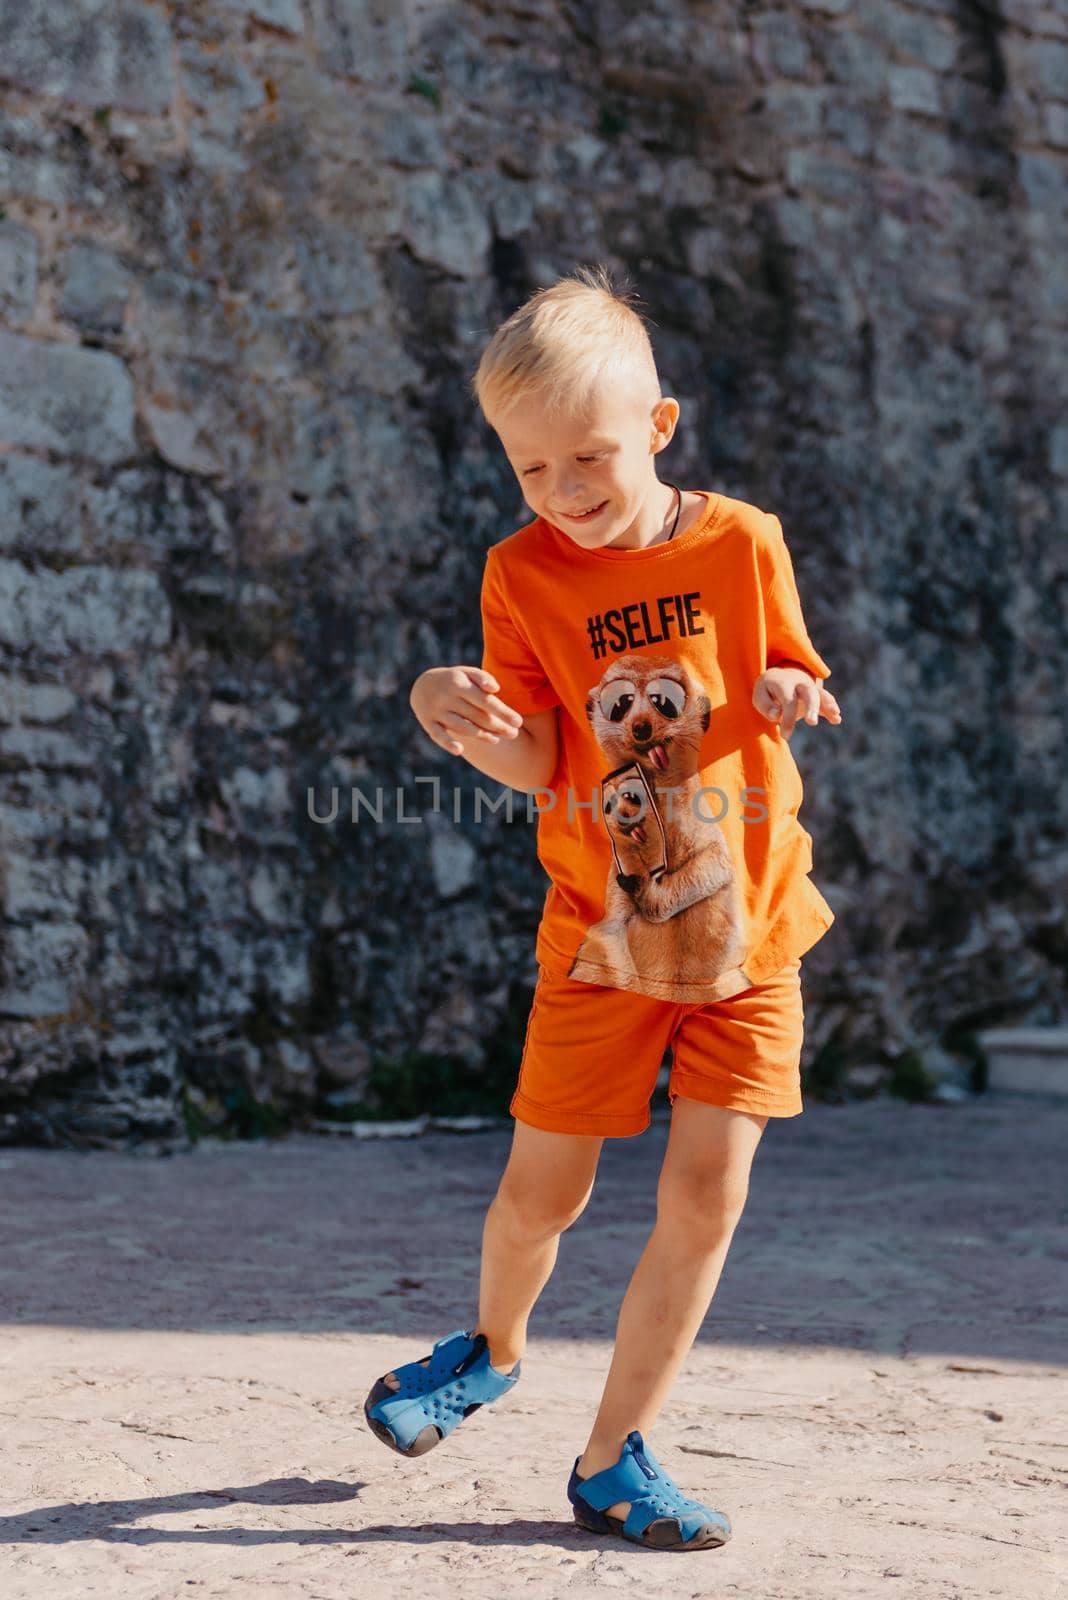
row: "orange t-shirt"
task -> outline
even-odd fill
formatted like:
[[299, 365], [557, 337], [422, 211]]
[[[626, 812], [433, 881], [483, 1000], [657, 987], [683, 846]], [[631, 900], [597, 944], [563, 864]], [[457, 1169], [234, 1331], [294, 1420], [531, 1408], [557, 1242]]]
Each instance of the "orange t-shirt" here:
[[679, 1002], [704, 1002], [726, 998], [763, 981], [810, 948], [832, 924], [835, 915], [808, 875], [812, 866], [811, 836], [797, 821], [803, 786], [787, 740], [751, 703], [755, 681], [767, 667], [792, 660], [822, 680], [831, 672], [809, 640], [780, 521], [754, 506], [709, 491], [704, 510], [684, 533], [648, 548], [584, 550], [543, 517], [523, 526], [488, 550], [482, 587], [483, 667], [497, 678], [500, 698], [524, 716], [558, 706], [559, 757], [549, 790], [538, 791], [537, 855], [551, 879], [537, 936], [535, 958], [552, 973]]

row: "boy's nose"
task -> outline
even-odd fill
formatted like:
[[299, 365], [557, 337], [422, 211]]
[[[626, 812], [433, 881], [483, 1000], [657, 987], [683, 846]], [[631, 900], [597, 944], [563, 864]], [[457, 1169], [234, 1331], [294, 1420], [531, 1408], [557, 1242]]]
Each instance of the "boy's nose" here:
[[559, 480], [554, 492], [553, 503], [564, 509], [578, 505], [582, 491], [581, 483], [576, 479]]

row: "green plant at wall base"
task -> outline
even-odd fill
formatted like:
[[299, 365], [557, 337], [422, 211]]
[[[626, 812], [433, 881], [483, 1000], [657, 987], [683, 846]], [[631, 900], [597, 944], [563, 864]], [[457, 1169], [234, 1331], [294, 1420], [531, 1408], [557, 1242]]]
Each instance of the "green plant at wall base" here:
[[181, 1114], [187, 1138], [194, 1144], [211, 1132], [211, 1124], [200, 1106], [193, 1101], [184, 1089], [180, 1098]]
[[278, 1137], [288, 1131], [289, 1123], [270, 1102], [259, 1101], [243, 1087], [238, 1087], [224, 1094], [223, 1102], [228, 1114], [228, 1124], [234, 1128], [235, 1137], [247, 1139], [270, 1138]]
[[908, 1101], [919, 1102], [930, 1099], [937, 1082], [924, 1066], [921, 1055], [913, 1048], [907, 1048], [893, 1059], [887, 1087], [891, 1094]]
[[822, 1045], [807, 1068], [802, 1071], [802, 1092], [819, 1101], [842, 1103], [847, 1099], [846, 1078], [848, 1059], [840, 1044], [831, 1038]]
[[396, 1056], [377, 1058], [367, 1081], [364, 1105], [348, 1109], [348, 1120], [405, 1120], [428, 1114], [452, 1116], [473, 1115], [505, 1115], [515, 1077], [515, 1068], [508, 1070], [506, 1083], [502, 1083], [497, 1073], [478, 1067], [458, 1055], [410, 1050]]
[[376, 1055], [361, 1103], [326, 1113], [337, 1120], [406, 1120], [426, 1114], [446, 1116], [506, 1116], [516, 1083], [526, 1033], [533, 987], [517, 979], [510, 984], [505, 1004], [494, 1026], [481, 1038], [481, 1063], [456, 1054], [407, 1049], [395, 1056]]
[[430, 79], [420, 74], [412, 74], [406, 87], [407, 92], [419, 94], [433, 103], [436, 109], [440, 110], [442, 102], [441, 89]]
[[279, 1137], [289, 1131], [290, 1124], [270, 1103], [259, 1101], [243, 1087], [235, 1087], [219, 1097], [194, 1098], [184, 1091], [181, 1100], [182, 1115], [187, 1137], [194, 1143], [206, 1137], [229, 1141], [241, 1139], [250, 1140]]

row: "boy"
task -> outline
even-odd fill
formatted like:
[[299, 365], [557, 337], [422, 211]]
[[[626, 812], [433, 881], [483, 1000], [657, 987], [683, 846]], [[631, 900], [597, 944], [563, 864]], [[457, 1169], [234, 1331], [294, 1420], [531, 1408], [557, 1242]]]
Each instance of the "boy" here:
[[428, 669], [412, 685], [410, 705], [428, 737], [497, 781], [541, 796], [537, 852], [551, 879], [536, 944], [539, 971], [511, 1113], [516, 1119], [509, 1160], [484, 1225], [478, 1321], [375, 1383], [364, 1409], [375, 1435], [404, 1455], [423, 1454], [475, 1410], [518, 1381], [529, 1315], [555, 1264], [559, 1239], [588, 1203], [604, 1138], [640, 1134], [666, 1046], [672, 1045], [670, 1132], [658, 1187], [657, 1220], [622, 1302], [613, 1357], [595, 1426], [566, 1488], [580, 1525], [658, 1548], [711, 1549], [731, 1537], [728, 1516], [683, 1494], [644, 1443], [706, 1314], [747, 1195], [751, 1162], [769, 1117], [800, 1114], [801, 957], [830, 926], [834, 915], [809, 878], [812, 839], [796, 820], [802, 783], [787, 746], [798, 717], [841, 723], [838, 704], [820, 682], [830, 671], [809, 641], [779, 520], [744, 502], [660, 482], [653, 459], [671, 440], [681, 407], [661, 391], [646, 325], [603, 268], [583, 269], [534, 295], [495, 332], [472, 379], [475, 396], [502, 444], [535, 519], [489, 550], [482, 588], [483, 664]]

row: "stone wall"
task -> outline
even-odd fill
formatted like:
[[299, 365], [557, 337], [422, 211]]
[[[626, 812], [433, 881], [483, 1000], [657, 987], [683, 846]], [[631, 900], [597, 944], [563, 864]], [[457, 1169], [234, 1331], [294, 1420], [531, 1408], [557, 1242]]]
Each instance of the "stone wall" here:
[[[650, 0], [463, 0], [0, 0], [0, 823], [4, 915], [0, 975], [0, 1138], [96, 1141], [306, 1114], [360, 1093], [371, 1065], [440, 1058], [508, 1075], [522, 1035], [544, 879], [519, 796], [515, 822], [471, 820], [478, 775], [425, 740], [406, 706], [409, 682], [426, 665], [479, 659], [478, 589], [485, 546], [528, 518], [500, 449], [475, 414], [464, 384], [491, 329], [528, 291], [584, 260], [624, 267], [645, 299], [665, 387], [684, 407], [665, 473], [773, 508], [784, 521], [814, 642], [830, 662], [846, 722], [795, 735], [820, 883], [839, 920], [807, 959], [808, 1065], [880, 1077], [903, 1052], [963, 1048], [982, 1023], [1064, 1017], [1068, 947], [1068, 773], [1064, 753], [1068, 471], [1068, 14], [1039, 0]], [[348, 818], [348, 796], [382, 787], [384, 822]], [[450, 800], [436, 815], [414, 777], [438, 775]], [[309, 817], [308, 789], [324, 810], [333, 786], [342, 799], [335, 824]], [[414, 823], [396, 821], [397, 785]]]

